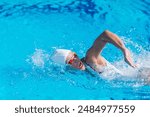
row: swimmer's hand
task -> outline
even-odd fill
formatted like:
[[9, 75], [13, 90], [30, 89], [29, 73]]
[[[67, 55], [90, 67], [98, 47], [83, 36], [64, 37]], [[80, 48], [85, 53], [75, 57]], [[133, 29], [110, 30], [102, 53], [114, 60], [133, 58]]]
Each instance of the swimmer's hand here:
[[126, 47], [123, 52], [124, 54], [124, 58], [126, 63], [130, 65], [131, 67], [136, 68], [137, 66], [137, 65], [133, 63], [130, 52]]

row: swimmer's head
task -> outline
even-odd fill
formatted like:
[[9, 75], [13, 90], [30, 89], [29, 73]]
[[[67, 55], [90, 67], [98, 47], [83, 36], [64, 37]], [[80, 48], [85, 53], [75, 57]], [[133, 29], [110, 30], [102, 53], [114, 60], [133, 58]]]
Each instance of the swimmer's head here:
[[81, 60], [80, 60], [76, 54], [76, 53], [66, 49], [56, 49], [56, 50], [53, 55], [52, 58], [53, 61], [57, 63], [65, 65], [63, 64], [67, 64], [77, 69], [84, 70], [85, 70], [85, 67]]

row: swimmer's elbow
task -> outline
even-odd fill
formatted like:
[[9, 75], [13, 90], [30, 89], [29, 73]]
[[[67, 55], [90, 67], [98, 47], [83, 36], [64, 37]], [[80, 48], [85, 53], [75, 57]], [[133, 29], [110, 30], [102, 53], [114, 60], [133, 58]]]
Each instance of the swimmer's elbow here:
[[108, 34], [113, 33], [109, 30], [107, 29], [103, 31], [104, 36], [105, 35], [110, 35]]
[[101, 38], [102, 36], [103, 40], [108, 41], [108, 37], [109, 39], [113, 33], [112, 33], [108, 30], [104, 30], [102, 34], [101, 33]]

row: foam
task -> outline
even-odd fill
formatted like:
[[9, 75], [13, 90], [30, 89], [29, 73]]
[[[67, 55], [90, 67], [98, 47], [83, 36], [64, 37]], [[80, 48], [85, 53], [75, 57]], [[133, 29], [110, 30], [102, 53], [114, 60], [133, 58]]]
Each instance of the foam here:
[[44, 50], [40, 49], [35, 49], [35, 51], [31, 57], [31, 60], [34, 66], [41, 67], [43, 68], [45, 64], [46, 60], [47, 62], [48, 60], [50, 56], [49, 57], [48, 52], [47, 54]]

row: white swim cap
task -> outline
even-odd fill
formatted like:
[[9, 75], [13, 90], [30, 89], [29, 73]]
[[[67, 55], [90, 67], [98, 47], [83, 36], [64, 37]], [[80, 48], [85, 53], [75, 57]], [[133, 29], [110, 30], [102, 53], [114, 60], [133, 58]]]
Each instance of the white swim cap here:
[[66, 61], [67, 57], [71, 51], [66, 49], [56, 49], [56, 50], [52, 56], [51, 58], [52, 60], [53, 61], [60, 64], [66, 64]]

